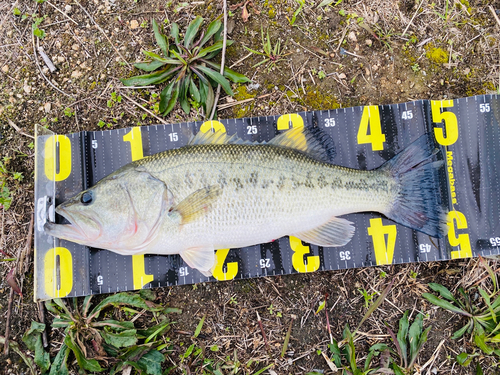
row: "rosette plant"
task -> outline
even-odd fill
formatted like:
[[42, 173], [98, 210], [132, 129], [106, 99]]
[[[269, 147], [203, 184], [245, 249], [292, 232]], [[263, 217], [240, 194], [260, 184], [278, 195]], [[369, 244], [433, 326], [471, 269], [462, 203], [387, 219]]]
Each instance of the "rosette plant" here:
[[[205, 30], [200, 30], [204, 19], [198, 15], [188, 26], [183, 36], [179, 33], [179, 27], [177, 23], [172, 23], [169, 37], [165, 35], [154, 19], [152, 21], [155, 38], [161, 50], [163, 56], [147, 51], [142, 51], [152, 61], [133, 64], [139, 69], [152, 73], [136, 76], [121, 81], [125, 86], [144, 86], [168, 82], [160, 95], [159, 111], [164, 115], [170, 113], [178, 100], [184, 112], [189, 113], [192, 103], [197, 103], [203, 105], [207, 114], [213, 105], [215, 97], [213, 87], [219, 83], [228, 95], [233, 96], [229, 80], [236, 83], [242, 83], [250, 81], [247, 77], [228, 68], [224, 68], [224, 73], [220, 74], [220, 64], [211, 61], [224, 48], [221, 34], [223, 26], [219, 19], [212, 21]], [[225, 44], [229, 46], [234, 42], [228, 39]]]

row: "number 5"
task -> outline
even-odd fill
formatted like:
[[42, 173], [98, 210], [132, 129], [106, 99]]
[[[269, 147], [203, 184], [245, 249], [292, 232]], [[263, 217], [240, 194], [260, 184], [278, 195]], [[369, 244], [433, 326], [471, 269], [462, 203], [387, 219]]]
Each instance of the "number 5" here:
[[451, 112], [441, 112], [441, 109], [446, 108], [450, 108], [454, 106], [453, 100], [444, 100], [442, 101], [431, 101], [432, 122], [436, 123], [440, 123], [444, 120], [444, 128], [446, 131], [446, 138], [444, 135], [443, 128], [435, 127], [434, 130], [435, 136], [438, 143], [445, 146], [449, 146], [453, 144], [457, 141], [458, 137], [458, 125], [457, 118], [455, 114]]

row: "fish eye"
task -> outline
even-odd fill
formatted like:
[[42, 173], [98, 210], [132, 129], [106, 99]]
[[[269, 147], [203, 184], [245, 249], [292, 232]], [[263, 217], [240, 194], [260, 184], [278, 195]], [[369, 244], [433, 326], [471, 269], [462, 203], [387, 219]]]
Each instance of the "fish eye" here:
[[92, 203], [93, 199], [93, 195], [92, 192], [88, 191], [87, 191], [83, 193], [81, 197], [81, 203], [82, 203], [86, 205]]

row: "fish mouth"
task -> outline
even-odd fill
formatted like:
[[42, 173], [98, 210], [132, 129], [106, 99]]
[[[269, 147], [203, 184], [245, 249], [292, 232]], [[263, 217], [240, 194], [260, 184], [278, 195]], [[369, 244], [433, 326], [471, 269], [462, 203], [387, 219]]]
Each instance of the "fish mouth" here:
[[[46, 222], [44, 226], [44, 231], [51, 236], [56, 237], [74, 242], [80, 243], [84, 243], [96, 239], [90, 237], [88, 231], [85, 231], [82, 227], [78, 222], [74, 215], [64, 208], [65, 207], [58, 206], [55, 211], [58, 214], [67, 220], [71, 224], [58, 224], [51, 222]], [[94, 220], [82, 215], [88, 220], [96, 225], [98, 223]], [[99, 229], [99, 233], [96, 238], [101, 234]]]

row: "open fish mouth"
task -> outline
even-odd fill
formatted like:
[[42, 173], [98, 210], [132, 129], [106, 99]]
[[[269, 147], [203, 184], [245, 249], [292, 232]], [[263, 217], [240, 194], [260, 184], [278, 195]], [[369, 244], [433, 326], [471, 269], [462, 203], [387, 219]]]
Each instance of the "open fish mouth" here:
[[[58, 224], [51, 222], [46, 222], [44, 226], [45, 232], [51, 236], [60, 238], [75, 242], [82, 242], [87, 241], [90, 239], [87, 232], [86, 234], [82, 227], [70, 212], [69, 212], [60, 206], [56, 208], [56, 213], [60, 215], [67, 220], [71, 224]], [[95, 223], [95, 221], [87, 217], [84, 219], [90, 220]]]

